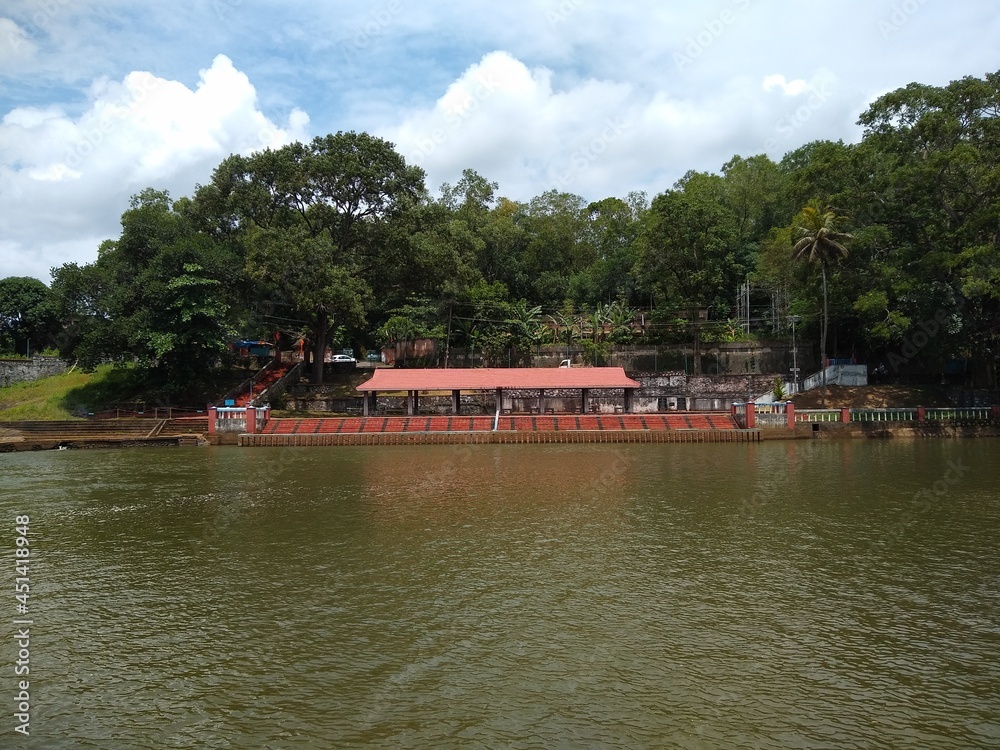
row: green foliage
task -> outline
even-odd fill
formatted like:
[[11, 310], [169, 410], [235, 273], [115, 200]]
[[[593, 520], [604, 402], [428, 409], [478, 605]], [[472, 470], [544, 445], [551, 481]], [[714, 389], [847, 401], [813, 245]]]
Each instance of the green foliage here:
[[166, 394], [183, 397], [204, 382], [234, 336], [233, 296], [237, 286], [231, 283], [242, 265], [241, 260], [210, 238], [196, 231], [187, 219], [174, 210], [167, 193], [148, 190], [134, 197], [130, 209], [123, 214], [121, 238], [103, 243], [96, 262], [83, 267], [71, 263], [53, 271], [53, 289], [58, 295], [60, 313], [67, 324], [60, 341], [63, 356], [77, 358], [87, 370], [106, 360], [123, 365], [136, 363], [150, 385], [162, 388]]
[[781, 377], [775, 377], [772, 388], [772, 394], [775, 401], [779, 402], [787, 400], [787, 394], [785, 390], [784, 383]]
[[579, 196], [550, 190], [524, 203], [501, 196], [498, 184], [468, 169], [434, 201], [425, 192], [422, 170], [407, 164], [390, 143], [363, 133], [342, 133], [222, 161], [209, 184], [173, 203], [163, 191], [143, 190], [123, 215], [121, 237], [102, 243], [95, 263], [55, 268], [50, 294], [30, 279], [0, 281], [0, 348], [36, 350], [48, 342], [89, 367], [106, 360], [133, 364], [181, 392], [213, 366], [232, 331], [306, 331], [316, 352], [335, 338], [356, 348], [424, 335], [475, 348], [489, 365], [527, 364], [532, 347], [543, 342], [587, 346], [588, 362], [604, 362], [607, 346], [632, 343], [635, 317], [654, 322], [647, 339], [668, 343], [740, 340], [748, 335], [734, 314], [739, 286], [750, 279], [751, 335], [789, 335], [789, 316], [797, 315], [799, 341], [817, 340], [819, 352], [875, 363], [913, 348], [914, 331], [935, 328], [927, 343], [903, 358], [907, 367], [935, 373], [948, 358], [966, 359], [975, 384], [996, 387], [1000, 350], [1000, 72], [938, 86], [913, 84], [878, 98], [859, 119], [865, 133], [859, 144], [817, 140], [794, 149], [776, 164], [764, 155], [734, 156], [715, 174], [692, 171], [649, 203], [642, 193], [587, 202]]
[[323, 355], [332, 327], [339, 325], [361, 327], [375, 289], [409, 267], [415, 247], [426, 247], [428, 242], [412, 244], [403, 228], [419, 220], [411, 214], [425, 197], [423, 170], [406, 164], [390, 143], [365, 133], [342, 132], [317, 138], [308, 144], [297, 143], [247, 156], [230, 156], [214, 173], [212, 190], [205, 192], [206, 200], [224, 208], [245, 229], [248, 274], [263, 288], [286, 304], [294, 315], [308, 324], [313, 347], [313, 381], [322, 383]]
[[39, 280], [28, 277], [9, 277], [0, 280], [0, 352], [5, 350], [25, 356], [42, 351], [53, 343], [58, 327], [57, 300], [49, 288]]

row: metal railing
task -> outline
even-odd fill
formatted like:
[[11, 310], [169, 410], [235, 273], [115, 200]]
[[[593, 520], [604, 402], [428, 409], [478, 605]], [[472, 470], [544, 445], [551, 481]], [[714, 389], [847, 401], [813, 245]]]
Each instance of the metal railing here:
[[926, 414], [926, 419], [930, 421], [984, 421], [992, 419], [992, 409], [989, 407], [960, 407], [956, 408], [928, 408], [925, 410]]
[[273, 401], [275, 401], [286, 392], [289, 387], [294, 384], [300, 379], [304, 366], [304, 362], [299, 362], [286, 373], [277, 381], [271, 385], [251, 400], [252, 405], [268, 404]]
[[876, 409], [850, 409], [850, 420], [853, 422], [889, 422], [914, 421], [918, 419], [918, 411], [914, 408], [880, 408]]
[[808, 423], [821, 422], [837, 422], [841, 421], [841, 413], [839, 409], [805, 409], [801, 410], [796, 410], [794, 417], [796, 422]]

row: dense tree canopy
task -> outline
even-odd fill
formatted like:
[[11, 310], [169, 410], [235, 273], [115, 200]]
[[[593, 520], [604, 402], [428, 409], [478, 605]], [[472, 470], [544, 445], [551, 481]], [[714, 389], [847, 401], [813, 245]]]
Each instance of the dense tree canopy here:
[[[470, 169], [433, 199], [425, 189], [423, 171], [406, 163], [390, 143], [363, 133], [341, 133], [222, 161], [208, 184], [175, 203], [156, 189], [142, 192], [122, 217], [121, 236], [102, 245], [95, 263], [54, 268], [52, 289], [12, 278], [0, 282], [0, 346], [21, 351], [25, 341], [57, 341], [63, 354], [90, 364], [104, 359], [141, 362], [161, 377], [183, 382], [214, 362], [231, 336], [269, 337], [279, 324], [308, 335], [318, 364], [328, 343], [375, 346], [395, 336], [435, 336], [448, 346], [476, 347], [493, 364], [521, 363], [531, 345], [545, 341], [588, 340], [597, 358], [601, 346], [632, 337], [628, 319], [640, 310], [652, 340], [703, 342], [725, 331], [762, 336], [786, 336], [793, 315], [802, 334], [833, 356], [851, 356], [909, 378], [962, 369], [968, 383], [995, 388], [1000, 334], [1000, 72], [939, 87], [912, 84], [877, 99], [859, 118], [865, 134], [858, 144], [822, 141], [802, 145], [776, 163], [764, 155], [733, 156], [717, 173], [691, 172], [649, 202], [642, 193], [592, 199], [550, 189], [523, 203], [502, 196], [496, 183]], [[832, 264], [820, 237], [827, 214], [836, 217], [828, 231], [852, 235], [849, 255]], [[794, 263], [796, 241], [800, 253], [813, 254], [819, 263]]]
[[57, 301], [49, 288], [37, 279], [25, 277], [8, 277], [0, 281], [0, 349], [27, 356], [33, 351], [40, 352], [53, 343], [58, 328]]

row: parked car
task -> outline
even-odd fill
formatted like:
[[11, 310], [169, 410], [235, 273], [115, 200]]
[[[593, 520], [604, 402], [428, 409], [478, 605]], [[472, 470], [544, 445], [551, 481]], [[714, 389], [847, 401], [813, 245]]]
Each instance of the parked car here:
[[336, 354], [331, 357], [330, 361], [333, 363], [356, 363], [356, 359], [352, 356], [344, 354]]

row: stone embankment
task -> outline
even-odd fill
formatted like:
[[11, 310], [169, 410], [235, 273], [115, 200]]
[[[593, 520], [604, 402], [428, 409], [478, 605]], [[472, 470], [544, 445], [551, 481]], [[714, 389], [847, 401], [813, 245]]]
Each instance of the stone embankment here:
[[152, 447], [163, 447], [183, 445], [196, 445], [205, 441], [203, 436], [208, 430], [207, 417], [186, 417], [174, 419], [115, 419], [46, 421], [0, 422], [0, 452], [49, 450], [63, 448]]

